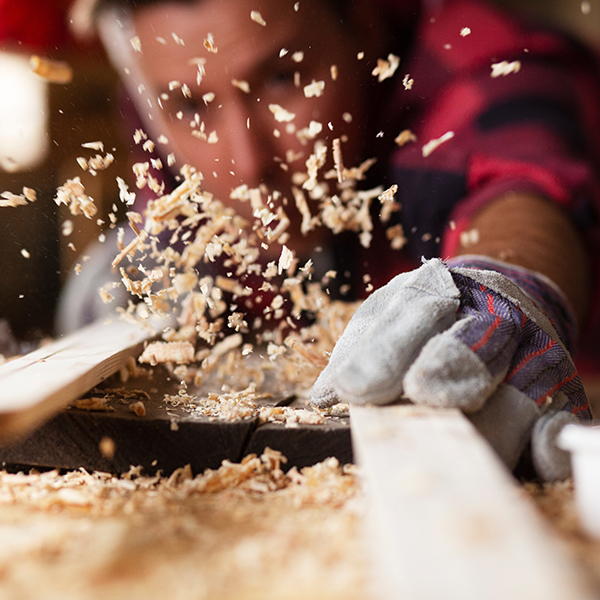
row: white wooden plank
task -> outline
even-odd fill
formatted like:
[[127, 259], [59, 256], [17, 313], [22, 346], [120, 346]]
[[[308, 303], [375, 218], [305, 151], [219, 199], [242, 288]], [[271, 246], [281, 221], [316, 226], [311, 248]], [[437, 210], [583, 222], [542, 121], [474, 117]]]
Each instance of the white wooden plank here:
[[14, 435], [25, 433], [117, 371], [125, 364], [128, 357], [140, 352], [142, 341], [155, 336], [168, 322], [155, 321], [142, 326], [116, 318], [111, 320], [98, 322], [53, 342], [17, 359], [0, 365], [0, 438], [4, 440]]
[[373, 564], [379, 595], [384, 599], [435, 600], [505, 600], [510, 599], [545, 600], [579, 600], [593, 597], [582, 574], [507, 470], [467, 419], [458, 411], [420, 408], [412, 406], [373, 407], [351, 406], [351, 423], [355, 455], [363, 469], [369, 508], [370, 538], [373, 544]]

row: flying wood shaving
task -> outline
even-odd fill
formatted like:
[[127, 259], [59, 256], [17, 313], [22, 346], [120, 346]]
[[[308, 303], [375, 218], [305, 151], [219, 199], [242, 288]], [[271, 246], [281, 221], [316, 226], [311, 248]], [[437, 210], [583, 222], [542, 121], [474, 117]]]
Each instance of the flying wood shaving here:
[[410, 142], [416, 142], [417, 138], [415, 134], [409, 129], [404, 129], [406, 130], [401, 131], [398, 135], [394, 140], [397, 145], [401, 147]]
[[398, 184], [394, 184], [377, 197], [382, 204], [380, 215], [380, 219], [382, 223], [387, 223], [391, 217], [392, 213], [400, 209], [400, 205], [393, 200], [398, 190]]
[[142, 248], [148, 238], [148, 234], [146, 230], [143, 230], [116, 256], [112, 263], [113, 268], [117, 266], [128, 254], [134, 254], [138, 250]]
[[36, 191], [30, 188], [24, 187], [21, 196], [8, 191], [2, 192], [0, 195], [0, 207], [15, 207], [25, 205], [29, 202], [34, 202], [37, 198]]
[[85, 193], [85, 189], [78, 176], [73, 179], [71, 179], [57, 189], [57, 194], [54, 201], [58, 205], [64, 204], [68, 206], [70, 211], [74, 215], [83, 214], [90, 219], [96, 215], [97, 209], [93, 199]]
[[247, 94], [249, 94], [251, 90], [250, 91], [250, 86], [248, 82], [243, 80], [232, 79], [231, 83], [235, 87]]
[[277, 122], [289, 122], [293, 120], [296, 115], [286, 110], [278, 104], [269, 104], [268, 108], [273, 114]]
[[103, 142], [99, 141], [95, 141], [93, 142], [87, 142], [80, 145], [84, 148], [95, 150], [99, 152], [103, 152], [104, 151], [104, 147]]
[[338, 182], [341, 183], [344, 181], [345, 177], [343, 160], [341, 148], [341, 142], [339, 138], [335, 138], [332, 143], [332, 147], [334, 163], [337, 175]]
[[311, 83], [303, 87], [305, 97], [308, 98], [315, 97], [319, 97], [323, 95], [325, 85], [325, 81], [314, 81], [314, 79]]
[[411, 90], [414, 84], [414, 79], [409, 76], [411, 75], [407, 74], [406, 74], [403, 79], [402, 83], [404, 87], [405, 90]]
[[114, 161], [114, 157], [111, 153], [107, 153], [104, 157], [98, 154], [95, 156], [82, 163], [79, 158], [78, 161], [84, 170], [88, 170], [92, 175], [95, 175], [97, 171], [107, 169]]
[[133, 36], [130, 40], [131, 45], [135, 52], [141, 53], [142, 52], [142, 48], [141, 43], [139, 36]]
[[400, 63], [399, 57], [395, 55], [390, 53], [386, 59], [388, 60], [378, 59], [376, 67], [372, 70], [372, 75], [378, 77], [378, 81], [381, 82], [386, 79], [392, 77], [398, 67]]
[[294, 261], [294, 255], [292, 251], [283, 244], [282, 248], [278, 263], [278, 273], [281, 274], [285, 271], [289, 269], [292, 265]]
[[209, 52], [216, 53], [218, 52], [218, 49], [215, 44], [213, 35], [209, 32], [206, 38], [203, 43], [204, 46]]
[[117, 177], [116, 179], [119, 190], [119, 196], [121, 201], [128, 206], [132, 206], [134, 203], [136, 198], [136, 194], [134, 192], [130, 192], [127, 184], [121, 177]]
[[439, 138], [433, 139], [426, 143], [422, 148], [422, 156], [427, 157], [439, 147], [440, 145], [453, 138], [455, 134], [453, 131], [448, 131]]
[[195, 350], [193, 345], [189, 342], [163, 342], [157, 341], [149, 344], [138, 359], [140, 363], [148, 363], [154, 366], [160, 363], [165, 363], [188, 364], [194, 361]]
[[252, 11], [251, 12], [251, 19], [257, 23], [263, 26], [266, 26], [266, 23], [261, 14], [259, 11], [254, 10]]
[[387, 228], [386, 232], [386, 236], [390, 243], [391, 248], [395, 250], [399, 250], [405, 246], [407, 242], [407, 240], [404, 234], [403, 228], [401, 224], [397, 224], [397, 225]]
[[492, 70], [491, 75], [492, 78], [496, 78], [500, 76], [505, 76], [512, 73], [519, 73], [521, 66], [521, 62], [518, 60], [510, 62], [506, 61], [502, 61], [491, 65]]
[[30, 66], [33, 72], [44, 79], [52, 83], [63, 84], [67, 84], [71, 82], [73, 77], [73, 71], [70, 65], [66, 62], [47, 59], [33, 54], [30, 59]]

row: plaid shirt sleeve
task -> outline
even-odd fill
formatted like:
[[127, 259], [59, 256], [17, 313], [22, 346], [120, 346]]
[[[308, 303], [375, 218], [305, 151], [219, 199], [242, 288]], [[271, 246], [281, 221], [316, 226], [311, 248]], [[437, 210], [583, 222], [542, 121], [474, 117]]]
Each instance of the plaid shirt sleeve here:
[[[600, 95], [593, 56], [574, 42], [551, 32], [531, 28], [482, 3], [471, 0], [449, 1], [438, 15], [421, 17], [412, 47], [402, 65], [413, 81], [412, 87], [400, 86], [394, 96], [392, 121], [413, 132], [418, 140], [398, 148], [391, 158], [391, 175], [399, 187], [403, 224], [412, 256], [446, 256], [455, 248], [461, 228], [467, 225], [470, 216], [487, 202], [509, 191], [538, 192], [564, 206], [582, 228], [588, 227], [599, 203], [596, 167], [600, 153], [597, 140], [600, 129]], [[492, 66], [503, 61], [514, 64], [514, 71], [494, 77]], [[446, 139], [430, 153], [426, 151], [428, 142]]]
[[[398, 83], [384, 118], [400, 130], [410, 129], [417, 139], [393, 150], [390, 162], [390, 179], [400, 187], [396, 198], [402, 205], [400, 217], [407, 240], [407, 252], [413, 259], [452, 256], [458, 248], [460, 233], [469, 227], [471, 216], [488, 202], [512, 190], [539, 193], [565, 208], [588, 245], [590, 256], [600, 255], [600, 182], [598, 177], [600, 158], [600, 67], [596, 56], [583, 45], [564, 35], [528, 24], [478, 0], [448, 0], [436, 14], [421, 14], [412, 43], [400, 62], [405, 85]], [[600, 332], [600, 261], [596, 260], [593, 305], [586, 330]], [[494, 76], [493, 65], [503, 62], [514, 65], [503, 75]], [[582, 339], [581, 347], [589, 353], [597, 343], [587, 344]], [[441, 141], [433, 151], [427, 151], [429, 141]]]

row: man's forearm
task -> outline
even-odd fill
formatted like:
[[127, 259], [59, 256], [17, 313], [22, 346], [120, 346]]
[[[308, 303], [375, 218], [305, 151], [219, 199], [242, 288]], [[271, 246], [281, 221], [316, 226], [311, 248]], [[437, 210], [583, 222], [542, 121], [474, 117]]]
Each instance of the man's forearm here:
[[587, 256], [580, 236], [566, 214], [555, 204], [543, 197], [525, 193], [513, 193], [502, 197], [482, 209], [471, 221], [471, 228], [478, 231], [478, 241], [467, 246], [459, 246], [457, 254], [478, 254], [530, 269], [546, 276], [557, 285], [571, 303], [577, 323], [583, 323], [589, 299], [589, 272]]

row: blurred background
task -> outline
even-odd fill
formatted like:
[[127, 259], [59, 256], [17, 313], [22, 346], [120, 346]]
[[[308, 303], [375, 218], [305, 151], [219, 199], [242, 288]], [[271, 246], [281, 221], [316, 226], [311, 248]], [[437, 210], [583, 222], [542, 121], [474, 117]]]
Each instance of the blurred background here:
[[[99, 211], [98, 218], [105, 222], [115, 199], [115, 177], [128, 175], [132, 142], [126, 140], [115, 124], [117, 79], [99, 47], [92, 42], [75, 43], [69, 35], [66, 26], [69, 0], [0, 0], [0, 193], [7, 191], [19, 194], [24, 186], [36, 189], [38, 200], [26, 206], [0, 208], [0, 319], [6, 319], [18, 339], [35, 339], [52, 334], [55, 308], [59, 291], [67, 273], [79, 262], [86, 243], [96, 238], [105, 226], [81, 217], [72, 218], [65, 207], [57, 207], [54, 201], [57, 187], [70, 178], [80, 176], [88, 194], [95, 198]], [[600, 48], [600, 0], [495, 0], [497, 4], [565, 29], [590, 44]], [[28, 59], [34, 53], [58, 60], [65, 60], [73, 67], [74, 77], [69, 85], [49, 84], [31, 73]], [[102, 140], [106, 152], [114, 153], [116, 160], [111, 167], [92, 176], [81, 169], [76, 159], [81, 156], [93, 156], [95, 152], [83, 149], [80, 144]], [[74, 232], [68, 238], [61, 234], [60, 225], [66, 217], [73, 219]]]

